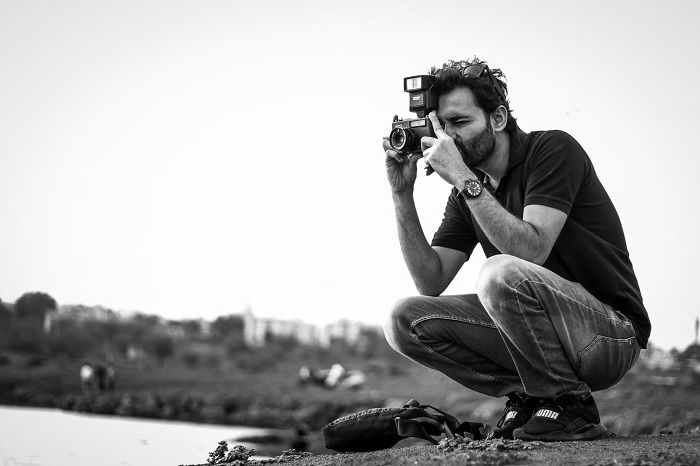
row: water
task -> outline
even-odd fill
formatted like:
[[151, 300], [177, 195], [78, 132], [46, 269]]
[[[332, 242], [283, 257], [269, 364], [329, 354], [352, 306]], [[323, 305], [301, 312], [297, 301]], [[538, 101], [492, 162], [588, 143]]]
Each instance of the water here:
[[150, 420], [73, 413], [52, 409], [0, 406], [0, 466], [80, 466], [173, 465], [206, 463], [208, 452], [215, 449], [219, 441], [251, 435], [258, 435], [268, 432], [264, 429], [235, 426], [209, 425], [170, 421]]

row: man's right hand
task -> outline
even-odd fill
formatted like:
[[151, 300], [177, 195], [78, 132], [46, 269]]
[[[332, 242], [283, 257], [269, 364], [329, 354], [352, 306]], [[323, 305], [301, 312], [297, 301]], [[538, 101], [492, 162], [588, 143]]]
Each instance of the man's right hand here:
[[383, 146], [386, 156], [386, 164], [387, 176], [393, 193], [412, 193], [417, 175], [417, 162], [423, 155], [419, 153], [415, 154], [407, 154], [396, 151], [391, 147], [388, 136], [383, 138]]

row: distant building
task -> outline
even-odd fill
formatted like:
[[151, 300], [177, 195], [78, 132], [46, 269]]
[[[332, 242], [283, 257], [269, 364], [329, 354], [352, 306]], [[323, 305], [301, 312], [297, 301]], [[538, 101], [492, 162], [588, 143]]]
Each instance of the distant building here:
[[244, 340], [247, 346], [254, 347], [263, 347], [270, 337], [285, 338], [290, 338], [304, 345], [328, 347], [334, 342], [339, 341], [352, 345], [356, 345], [361, 342], [363, 331], [375, 329], [367, 325], [345, 319], [320, 327], [297, 320], [286, 320], [256, 317], [248, 307], [243, 313], [244, 323]]
[[323, 331], [324, 338], [322, 342], [322, 346], [329, 346], [335, 340], [341, 341], [351, 345], [357, 344], [359, 340], [362, 330], [365, 326], [357, 322], [350, 321], [346, 319], [342, 319], [325, 327]]
[[248, 308], [243, 312], [244, 326], [244, 340], [246, 345], [252, 347], [263, 347], [270, 337], [287, 338], [293, 339], [303, 344], [310, 345], [318, 344], [321, 338], [319, 329], [312, 325], [298, 320], [293, 321], [270, 318], [261, 318], [254, 316], [250, 308]]
[[174, 339], [179, 340], [186, 338], [186, 330], [183, 325], [179, 322], [167, 321], [162, 331], [166, 335]]
[[165, 322], [165, 327], [164, 332], [174, 338], [179, 339], [196, 337], [208, 338], [211, 334], [212, 323], [201, 318], [180, 321], [176, 320], [169, 320]]

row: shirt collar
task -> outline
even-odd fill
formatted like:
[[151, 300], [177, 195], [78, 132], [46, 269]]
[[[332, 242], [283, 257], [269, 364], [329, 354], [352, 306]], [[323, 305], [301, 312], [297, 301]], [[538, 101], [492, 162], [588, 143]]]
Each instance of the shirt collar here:
[[525, 151], [523, 147], [523, 143], [526, 139], [528, 135], [517, 126], [514, 130], [510, 132], [510, 137], [509, 160], [506, 175], [516, 166], [523, 162], [525, 158]]

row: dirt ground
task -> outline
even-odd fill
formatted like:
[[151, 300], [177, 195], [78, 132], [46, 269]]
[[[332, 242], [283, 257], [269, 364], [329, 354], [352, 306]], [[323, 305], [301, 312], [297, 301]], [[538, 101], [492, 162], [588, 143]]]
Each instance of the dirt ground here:
[[420, 465], [424, 464], [449, 465], [575, 465], [598, 466], [649, 466], [654, 465], [675, 466], [700, 465], [700, 435], [694, 434], [624, 437], [612, 437], [594, 441], [566, 442], [532, 442], [508, 441], [470, 442], [474, 445], [467, 449], [447, 449], [429, 445], [414, 446], [357, 454], [315, 455], [284, 463], [292, 466], [327, 466], [343, 464], [380, 465]]

